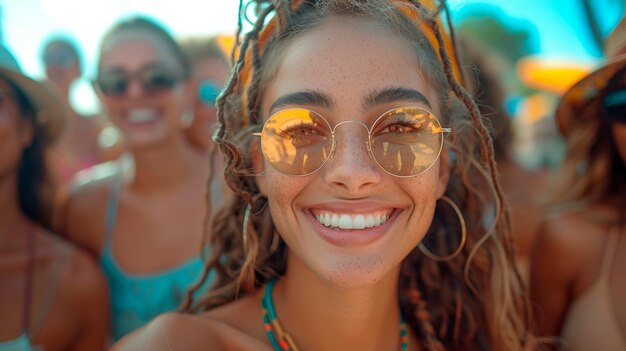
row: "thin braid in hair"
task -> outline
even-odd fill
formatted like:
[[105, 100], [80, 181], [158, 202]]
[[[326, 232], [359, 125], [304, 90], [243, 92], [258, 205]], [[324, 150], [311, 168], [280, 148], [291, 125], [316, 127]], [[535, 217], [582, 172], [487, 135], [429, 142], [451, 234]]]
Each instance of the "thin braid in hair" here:
[[[493, 188], [495, 196], [495, 213], [497, 219], [501, 214], [503, 217], [504, 225], [510, 228], [510, 220], [509, 213], [503, 205], [504, 201], [504, 197], [497, 174], [497, 172], [492, 140], [487, 128], [483, 122], [478, 108], [474, 99], [470, 98], [469, 94], [454, 78], [451, 61], [449, 56], [443, 44], [442, 36], [435, 21], [427, 16], [423, 16], [434, 33], [439, 47], [439, 54], [442, 60], [445, 73], [451, 87], [456, 96], [460, 98], [470, 113], [470, 116], [480, 135], [479, 142], [481, 153], [481, 159], [487, 161], [490, 179], [489, 185]], [[508, 257], [511, 265], [514, 250], [511, 241], [504, 241], [504, 248], [501, 241], [496, 241], [496, 250], [502, 250], [504, 255], [500, 255], [495, 257]], [[504, 295], [503, 300], [504, 305], [508, 304], [512, 298], [511, 291], [504, 285], [511, 280], [508, 278], [509, 270], [502, 270], [504, 277], [502, 281]], [[495, 234], [494, 228], [497, 224], [495, 221], [484, 237], [480, 239], [475, 248], [471, 253], [467, 260], [471, 260], [477, 251], [476, 251], [491, 235]], [[531, 313], [527, 303], [523, 312], [524, 323], [529, 326]], [[506, 319], [506, 310], [502, 309], [498, 318], [498, 322]], [[514, 270], [514, 274], [519, 282], [521, 282], [521, 278], [518, 272]], [[412, 0], [418, 9], [423, 8], [418, 1]], [[469, 268], [469, 264], [466, 268], [466, 275]], [[523, 290], [523, 283], [520, 284]]]
[[[223, 112], [226, 108], [226, 101], [228, 96], [230, 96], [237, 87], [239, 83], [239, 77], [244, 66], [245, 57], [245, 53], [249, 44], [250, 38], [254, 33], [250, 32], [246, 34], [242, 43], [239, 42], [238, 35], [231, 57], [234, 61], [235, 56], [234, 53], [241, 44], [240, 52], [243, 54], [238, 57], [236, 62], [234, 62], [232, 72], [227, 80], [227, 84], [217, 100], [217, 107], [218, 127], [214, 136], [215, 140], [222, 151], [227, 157], [228, 162], [225, 166], [224, 174], [227, 179], [227, 183], [231, 189], [237, 196], [241, 196], [247, 198], [251, 201], [252, 196], [248, 193], [243, 192], [231, 185], [235, 177], [227, 170], [232, 169], [241, 164], [242, 160], [235, 145], [225, 138], [226, 132], [229, 129], [230, 125]], [[192, 312], [193, 296], [200, 288], [208, 276], [210, 269], [216, 266], [218, 259], [218, 255], [212, 254], [205, 264], [200, 277], [186, 293], [185, 300], [181, 306], [182, 310]], [[211, 214], [206, 211], [204, 221], [204, 237], [203, 241], [210, 237], [211, 231], [207, 224], [209, 221]], [[213, 252], [220, 252], [222, 248], [222, 243], [212, 239], [212, 248]], [[238, 19], [238, 26], [237, 33], [241, 33], [242, 27], [241, 13], [244, 0], [240, 0], [240, 15]]]
[[480, 117], [480, 113], [475, 101], [470, 97], [468, 92], [460, 85], [454, 77], [451, 61], [446, 49], [439, 27], [435, 20], [428, 16], [427, 11], [417, 0], [410, 0], [422, 15], [422, 17], [426, 22], [435, 35], [438, 46], [438, 50], [448, 82], [455, 95], [460, 98], [469, 111], [473, 122], [477, 128], [481, 138], [479, 138], [482, 159], [487, 161], [490, 172], [491, 180], [493, 182], [497, 196], [496, 201], [497, 211], [501, 211], [501, 204], [503, 201], [503, 194], [498, 179], [493, 149], [492, 140], [488, 130]]

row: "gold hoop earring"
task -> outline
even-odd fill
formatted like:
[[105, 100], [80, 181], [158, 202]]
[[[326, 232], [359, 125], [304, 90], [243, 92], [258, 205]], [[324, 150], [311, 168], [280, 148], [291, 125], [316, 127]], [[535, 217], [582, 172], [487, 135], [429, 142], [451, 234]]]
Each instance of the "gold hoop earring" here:
[[[261, 213], [265, 208], [268, 202], [265, 202], [261, 208], [253, 213], [252, 212], [252, 205], [249, 203], [247, 204], [245, 209], [243, 221], [242, 234], [243, 246], [246, 256], [248, 252], [248, 230], [250, 223], [250, 218], [251, 214], [257, 215]], [[259, 200], [262, 196], [261, 194], [255, 194], [252, 199], [252, 204]]]
[[447, 203], [454, 211], [458, 217], [461, 228], [461, 239], [458, 247], [450, 254], [445, 256], [437, 255], [435, 254], [426, 247], [423, 242], [420, 242], [418, 246], [421, 252], [426, 256], [431, 259], [435, 261], [442, 262], [449, 261], [455, 258], [462, 250], [464, 248], [467, 236], [465, 220], [461, 211], [457, 204], [451, 199], [448, 196], [444, 195], [439, 199]]

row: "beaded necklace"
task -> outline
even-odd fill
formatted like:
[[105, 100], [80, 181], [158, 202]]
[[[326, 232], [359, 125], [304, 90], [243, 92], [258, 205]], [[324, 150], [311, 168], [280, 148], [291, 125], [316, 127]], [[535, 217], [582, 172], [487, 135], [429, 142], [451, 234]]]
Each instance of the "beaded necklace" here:
[[[266, 284], [263, 298], [261, 300], [261, 304], [263, 315], [264, 327], [269, 340], [275, 351], [299, 351], [292, 338], [284, 329], [277, 319], [272, 297], [272, 292], [277, 279], [272, 277]], [[409, 342], [407, 326], [401, 315], [400, 318], [400, 351], [408, 351], [409, 347], [408, 344]]]

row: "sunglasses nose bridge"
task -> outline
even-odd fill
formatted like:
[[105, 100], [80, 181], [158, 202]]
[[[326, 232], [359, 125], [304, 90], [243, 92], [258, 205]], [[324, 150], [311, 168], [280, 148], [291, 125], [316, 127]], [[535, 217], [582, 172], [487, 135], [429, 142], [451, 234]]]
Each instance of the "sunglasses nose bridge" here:
[[131, 97], [141, 96], [147, 93], [147, 90], [144, 84], [139, 77], [133, 76], [129, 76], [126, 81], [126, 88], [124, 92], [124, 95]]
[[369, 128], [364, 122], [358, 121], [348, 120], [350, 121], [343, 121], [335, 125], [331, 130], [332, 141], [331, 142], [331, 150], [327, 159], [328, 160], [332, 159], [336, 152], [337, 142], [337, 130], [339, 126], [346, 125], [352, 123], [354, 123], [364, 128], [366, 132], [366, 137], [364, 143], [368, 154], [370, 158], [374, 159], [371, 149], [370, 141], [370, 137], [371, 133]]

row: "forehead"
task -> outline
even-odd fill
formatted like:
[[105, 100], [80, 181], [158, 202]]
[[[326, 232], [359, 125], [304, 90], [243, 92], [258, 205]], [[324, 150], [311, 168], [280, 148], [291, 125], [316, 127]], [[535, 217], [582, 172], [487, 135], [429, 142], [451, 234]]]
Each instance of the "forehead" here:
[[226, 63], [221, 61], [218, 57], [206, 57], [194, 63], [194, 75], [197, 79], [202, 80], [211, 80], [215, 81], [219, 83], [224, 83], [228, 74], [228, 69]]
[[130, 70], [142, 68], [145, 65], [157, 63], [181, 66], [177, 58], [170, 47], [160, 38], [156, 34], [143, 30], [128, 30], [109, 37], [103, 45], [100, 63], [100, 67], [118, 67]]
[[435, 110], [437, 100], [436, 93], [429, 85], [420, 72], [419, 61], [411, 46], [389, 30], [364, 19], [331, 17], [319, 26], [302, 35], [293, 43], [287, 47], [282, 55], [275, 78], [269, 80], [263, 99], [263, 108], [265, 112], [276, 98], [297, 91], [313, 90], [322, 92], [332, 97], [339, 109], [345, 108], [355, 112], [354, 108], [361, 105], [362, 99], [374, 91], [389, 87], [404, 87], [417, 90], [426, 96]]

